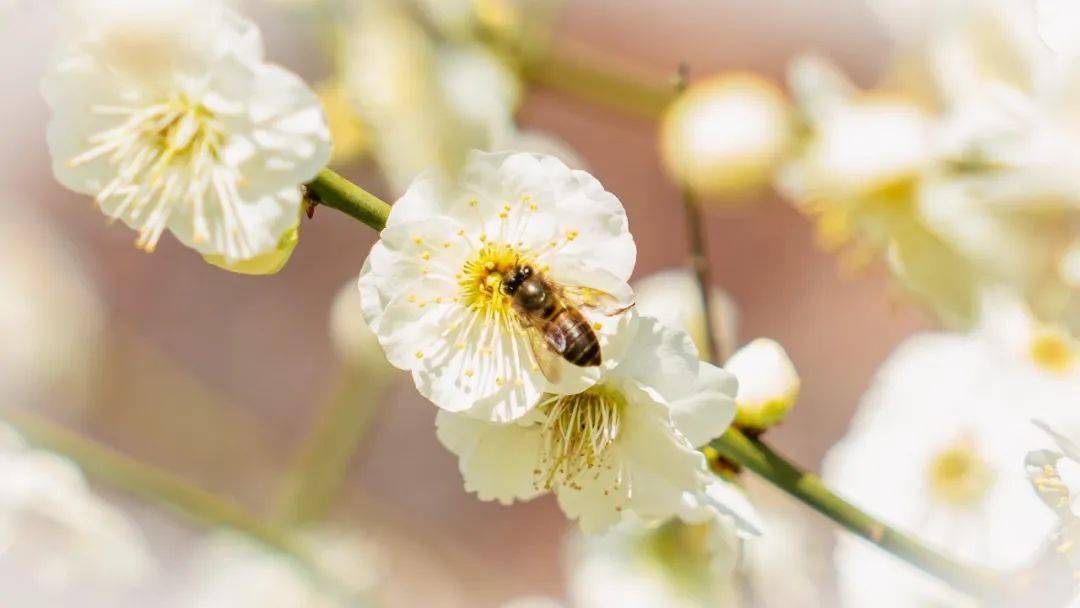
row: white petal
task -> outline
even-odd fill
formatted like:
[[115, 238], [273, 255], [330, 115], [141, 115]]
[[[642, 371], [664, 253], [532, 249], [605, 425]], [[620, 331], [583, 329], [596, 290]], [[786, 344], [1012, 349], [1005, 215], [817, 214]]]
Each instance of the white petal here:
[[459, 457], [459, 467], [465, 482], [466, 491], [475, 492], [480, 500], [497, 500], [505, 505], [518, 500], [528, 500], [539, 494], [534, 473], [541, 449], [541, 438], [536, 425], [506, 424], [494, 424], [477, 420], [464, 415], [441, 411], [436, 416], [437, 436], [442, 444]]
[[612, 374], [624, 378], [631, 379], [658, 392], [670, 402], [688, 395], [698, 381], [699, 360], [697, 351], [687, 334], [679, 330], [669, 329], [651, 317], [641, 317], [631, 343], [627, 348], [623, 360], [619, 361]]
[[671, 417], [677, 429], [695, 446], [700, 447], [723, 434], [734, 419], [736, 408], [734, 399], [738, 386], [738, 382], [734, 375], [723, 369], [703, 362], [700, 366], [698, 379], [690, 393], [680, 398], [670, 401]]

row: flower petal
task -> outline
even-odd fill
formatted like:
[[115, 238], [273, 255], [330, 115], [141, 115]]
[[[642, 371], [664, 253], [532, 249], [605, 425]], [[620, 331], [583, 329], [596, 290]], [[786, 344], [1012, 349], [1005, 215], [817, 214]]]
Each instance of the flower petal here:
[[466, 490], [477, 494], [478, 498], [486, 501], [497, 500], [503, 504], [509, 504], [517, 500], [528, 500], [540, 494], [534, 472], [541, 448], [541, 438], [534, 425], [508, 424], [492, 424], [462, 415], [440, 410], [436, 417], [437, 437], [444, 446], [459, 457], [459, 467], [464, 479]]

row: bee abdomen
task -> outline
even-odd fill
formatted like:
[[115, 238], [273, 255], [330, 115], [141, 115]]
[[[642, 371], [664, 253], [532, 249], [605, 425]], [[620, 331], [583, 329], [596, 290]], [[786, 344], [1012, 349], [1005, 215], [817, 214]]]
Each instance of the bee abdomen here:
[[567, 308], [550, 321], [557, 324], [566, 338], [566, 348], [562, 356], [569, 362], [577, 366], [587, 367], [601, 365], [601, 354], [599, 342], [595, 333], [584, 316], [580, 312]]

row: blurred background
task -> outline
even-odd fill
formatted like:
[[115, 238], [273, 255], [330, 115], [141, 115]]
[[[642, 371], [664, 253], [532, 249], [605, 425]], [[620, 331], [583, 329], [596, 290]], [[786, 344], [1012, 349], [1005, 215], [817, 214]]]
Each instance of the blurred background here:
[[[52, 248], [35, 243], [4, 253], [20, 266], [45, 262], [34, 288], [49, 296], [31, 313], [54, 315], [57, 348], [71, 348], [70, 376], [42, 391], [2, 391], [5, 407], [30, 408], [136, 459], [157, 465], [262, 514], [273, 510], [284, 478], [325, 403], [336, 396], [383, 390], [361, 447], [351, 460], [343, 496], [333, 507], [332, 518], [361, 530], [377, 549], [373, 560], [382, 580], [379, 592], [389, 605], [494, 606], [522, 595], [565, 596], [564, 542], [570, 527], [550, 496], [508, 508], [479, 501], [464, 491], [455, 457], [438, 444], [433, 431], [434, 410], [415, 391], [408, 377], [344, 383], [342, 358], [334, 348], [329, 323], [336, 294], [354, 281], [376, 234], [332, 209], [320, 209], [302, 225], [301, 242], [286, 267], [273, 276], [245, 276], [221, 271], [167, 237], [152, 256], [135, 250], [129, 229], [109, 224], [85, 197], [67, 191], [53, 180], [44, 136], [48, 113], [38, 89], [56, 27], [54, 11], [48, 2], [26, 3], [0, 27], [0, 86], [4, 133], [0, 145], [0, 171], [5, 223], [32, 222]], [[812, 222], [771, 192], [763, 192], [760, 205], [706, 215], [715, 283], [729, 294], [739, 309], [738, 344], [765, 335], [785, 345], [802, 378], [802, 396], [793, 414], [770, 435], [775, 448], [812, 469], [845, 428], [876, 367], [902, 338], [933, 323], [916, 304], [905, 300], [881, 267], [873, 264], [857, 275], [840, 270], [836, 257], [815, 247]], [[663, 85], [685, 60], [693, 77], [729, 69], [752, 70], [783, 83], [787, 63], [797, 54], [810, 50], [828, 56], [862, 85], [874, 82], [889, 52], [888, 38], [860, 0], [826, 2], [723, 0], [567, 0], [553, 19], [549, 45], [568, 54], [608, 60]], [[639, 251], [636, 278], [688, 263], [679, 191], [659, 166], [657, 121], [606, 108], [542, 86], [527, 86], [517, 116], [520, 128], [541, 130], [565, 141], [626, 208]], [[269, 56], [316, 84], [334, 74], [334, 57], [319, 20], [293, 2], [247, 1], [241, 7], [264, 31]], [[100, 490], [123, 504], [142, 527], [166, 574], [188, 554], [200, 530], [169, 517], [169, 513], [101, 486]], [[370, 161], [361, 158], [336, 165], [347, 177], [389, 200], [397, 193]], [[828, 555], [829, 528], [806, 510], [792, 509], [814, 531], [806, 558]]]

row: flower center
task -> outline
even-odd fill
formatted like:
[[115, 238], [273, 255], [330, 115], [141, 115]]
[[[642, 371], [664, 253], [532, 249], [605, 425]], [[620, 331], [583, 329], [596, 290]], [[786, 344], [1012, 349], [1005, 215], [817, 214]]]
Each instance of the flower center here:
[[1055, 331], [1045, 330], [1037, 333], [1032, 339], [1029, 345], [1029, 353], [1032, 360], [1038, 367], [1047, 371], [1057, 373], [1068, 373], [1076, 363], [1077, 353], [1067, 336]]
[[510, 245], [486, 243], [464, 265], [461, 273], [457, 274], [462, 302], [480, 314], [483, 319], [508, 323], [512, 317], [511, 298], [502, 291], [502, 284], [513, 269], [525, 261], [520, 253]]
[[225, 127], [208, 108], [182, 94], [146, 107], [92, 106], [91, 112], [100, 116], [117, 116], [125, 118], [121, 124], [89, 136], [87, 150], [67, 162], [69, 166], [76, 167], [103, 159], [115, 169], [115, 176], [94, 198], [99, 205], [113, 207], [107, 211], [111, 217], [127, 217], [139, 230], [137, 245], [148, 251], [153, 251], [175, 207], [187, 203], [193, 206], [193, 238], [198, 243], [210, 237], [205, 210], [205, 196], [212, 190], [221, 206], [225, 227], [226, 255], [234, 259], [245, 259], [251, 256], [239, 213], [238, 172], [221, 162], [221, 151], [227, 137]]
[[931, 460], [927, 474], [931, 492], [938, 500], [953, 506], [968, 506], [976, 504], [985, 497], [993, 482], [993, 472], [990, 467], [977, 451], [973, 441], [969, 438], [961, 438], [940, 450]]
[[620, 436], [622, 417], [626, 404], [624, 396], [619, 392], [603, 386], [595, 386], [583, 392], [573, 395], [553, 396], [539, 405], [547, 415], [542, 425], [543, 443], [540, 465], [535, 473], [542, 478], [542, 488], [549, 490], [556, 485], [562, 485], [577, 489], [582, 487], [576, 483], [577, 478], [586, 471], [608, 466], [613, 445]]

